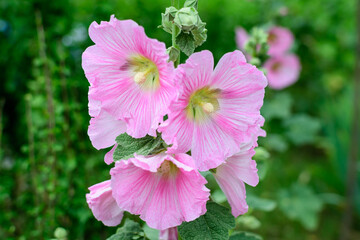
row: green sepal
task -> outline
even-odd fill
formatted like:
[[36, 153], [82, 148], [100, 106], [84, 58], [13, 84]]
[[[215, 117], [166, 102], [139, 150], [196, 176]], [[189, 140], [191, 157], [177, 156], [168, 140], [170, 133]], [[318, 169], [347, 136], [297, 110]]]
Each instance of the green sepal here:
[[184, 7], [192, 7], [196, 9], [198, 8], [198, 0], [186, 0], [184, 4]]
[[168, 48], [167, 49], [167, 53], [169, 56], [169, 61], [168, 59], [169, 63], [171, 61], [175, 62], [178, 58], [180, 53], [180, 50], [177, 48], [173, 46], [172, 46]]
[[189, 33], [181, 32], [176, 38], [176, 43], [179, 47], [181, 51], [185, 53], [188, 57], [189, 56], [194, 52], [195, 48], [195, 42], [194, 38], [191, 33]]

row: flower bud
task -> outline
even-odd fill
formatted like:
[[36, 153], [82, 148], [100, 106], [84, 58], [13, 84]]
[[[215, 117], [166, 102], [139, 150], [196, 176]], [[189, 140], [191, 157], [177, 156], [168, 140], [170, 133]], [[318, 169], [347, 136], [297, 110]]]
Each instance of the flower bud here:
[[188, 32], [198, 27], [198, 26], [201, 22], [200, 18], [196, 9], [192, 7], [184, 7], [177, 12], [174, 19], [175, 24], [183, 31], [186, 32]]
[[171, 34], [172, 32], [172, 27], [175, 16], [178, 10], [174, 7], [172, 6], [168, 8], [166, 8], [165, 13], [162, 13], [162, 23], [161, 27], [167, 32]]
[[177, 60], [180, 53], [180, 50], [179, 49], [174, 47], [174, 46], [167, 48], [167, 53], [169, 56], [169, 60], [167, 61], [171, 61], [175, 62]]

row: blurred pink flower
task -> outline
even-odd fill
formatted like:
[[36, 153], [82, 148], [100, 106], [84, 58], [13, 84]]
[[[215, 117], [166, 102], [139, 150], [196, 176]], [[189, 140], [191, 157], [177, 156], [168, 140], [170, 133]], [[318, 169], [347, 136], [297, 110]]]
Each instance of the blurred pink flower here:
[[133, 214], [139, 215], [149, 226], [156, 229], [163, 230], [180, 225], [184, 221], [191, 221], [197, 218], [206, 212], [206, 203], [209, 198], [209, 190], [205, 187], [206, 181], [199, 173], [196, 169], [192, 157], [186, 154], [170, 154], [162, 153], [154, 156], [143, 156], [137, 155], [129, 160], [117, 161], [114, 168], [110, 170], [113, 192], [113, 196], [116, 200], [119, 207]]
[[90, 25], [89, 34], [95, 45], [88, 47], [83, 54], [82, 59], [82, 65], [86, 76], [91, 84], [92, 92], [92, 96], [101, 106], [101, 111], [104, 111], [113, 117], [116, 121], [121, 120], [125, 121], [127, 126], [126, 130], [129, 135], [138, 138], [143, 137], [147, 134], [155, 136], [158, 125], [162, 122], [163, 118], [168, 112], [168, 107], [171, 101], [177, 97], [177, 88], [173, 80], [173, 62], [167, 62], [168, 58], [166, 50], [165, 44], [153, 39], [148, 38], [145, 33], [143, 28], [131, 20], [118, 20], [112, 15], [109, 22], [101, 22], [100, 25], [94, 22]]
[[116, 226], [120, 224], [123, 216], [123, 211], [118, 206], [115, 200], [112, 196], [111, 181], [107, 179], [107, 181], [102, 182], [92, 186], [89, 188], [90, 192], [86, 196], [87, 202], [96, 219], [103, 222], [104, 225], [109, 226]]
[[247, 31], [243, 28], [241, 27], [237, 27], [239, 28], [236, 28], [236, 40], [237, 46], [241, 51], [245, 51], [245, 45], [249, 39], [249, 37]]
[[273, 57], [269, 59], [265, 62], [264, 67], [267, 71], [267, 76], [270, 87], [274, 89], [282, 89], [291, 85], [296, 82], [299, 76], [301, 65], [297, 56], [293, 54], [284, 55]]
[[293, 35], [290, 30], [286, 28], [275, 26], [270, 29], [268, 33], [268, 41], [269, 47], [268, 54], [271, 56], [278, 56], [286, 53], [291, 47], [294, 41], [294, 39]]
[[177, 240], [178, 238], [178, 234], [177, 227], [171, 227], [173, 228], [164, 229], [166, 230], [161, 230], [159, 234], [159, 240]]
[[257, 133], [263, 121], [260, 111], [263, 102], [264, 92], [267, 82], [264, 74], [254, 66], [247, 64], [244, 55], [239, 51], [228, 53], [223, 56], [214, 70], [213, 54], [207, 50], [191, 55], [185, 64], [179, 66], [177, 70], [183, 73], [176, 81], [182, 82], [184, 90], [178, 100], [171, 105], [171, 111], [168, 116], [168, 120], [163, 123], [158, 130], [162, 132], [163, 139], [169, 144], [176, 143], [178, 152], [186, 152], [190, 150], [198, 169], [202, 171], [217, 167], [226, 159], [239, 151], [241, 143], [248, 141], [254, 133]]
[[[248, 143], [242, 144], [240, 152], [226, 159], [225, 163], [221, 164], [215, 171], [214, 176], [220, 187], [223, 191], [226, 196], [231, 207], [232, 214], [236, 217], [247, 212], [248, 210], [248, 206], [246, 202], [246, 194], [245, 183], [255, 187], [259, 183], [259, 178], [257, 173], [256, 162], [251, 158], [255, 155], [254, 147], [257, 146], [257, 136], [255, 135], [253, 140], [249, 141]], [[265, 133], [262, 129], [258, 134], [265, 137]]]

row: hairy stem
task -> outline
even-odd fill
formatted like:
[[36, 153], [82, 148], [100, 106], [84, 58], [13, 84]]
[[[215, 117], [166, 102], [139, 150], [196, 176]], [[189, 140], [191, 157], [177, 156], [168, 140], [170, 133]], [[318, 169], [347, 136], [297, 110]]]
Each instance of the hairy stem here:
[[[180, 50], [181, 49], [177, 46], [176, 41], [176, 35], [175, 30], [176, 32], [176, 27], [174, 23], [172, 25], [172, 46]], [[172, 6], [176, 7], [178, 10], [180, 7], [180, 1], [178, 0], [171, 0], [171, 2]], [[174, 63], [175, 69], [180, 63], [180, 56], [181, 52], [180, 52], [178, 57], [176, 61], [174, 61]]]

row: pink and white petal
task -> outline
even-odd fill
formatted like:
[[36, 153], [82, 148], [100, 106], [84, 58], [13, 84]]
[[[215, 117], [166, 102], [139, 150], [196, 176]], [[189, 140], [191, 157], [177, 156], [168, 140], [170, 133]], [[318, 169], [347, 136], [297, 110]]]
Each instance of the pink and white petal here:
[[109, 165], [114, 162], [113, 157], [113, 155], [118, 145], [119, 144], [115, 144], [109, 152], [107, 152], [104, 158], [105, 163]]
[[[115, 166], [111, 171], [112, 179], [112, 185], [114, 189], [113, 195], [119, 206], [134, 214], [139, 214], [141, 219], [147, 222], [150, 227], [162, 230], [179, 225], [184, 221], [190, 221], [196, 218], [206, 211], [206, 202], [209, 196], [208, 190], [203, 188], [206, 181], [196, 170], [186, 171], [180, 168], [176, 176], [164, 177], [159, 173], [146, 170], [145, 169], [153, 170], [155, 166], [159, 166], [160, 160], [163, 156], [155, 159], [147, 158], [147, 162], [130, 159], [126, 161], [117, 162]], [[167, 157], [167, 160], [173, 160]]]
[[88, 130], [88, 134], [93, 146], [97, 149], [101, 149], [113, 146], [116, 142], [115, 140], [117, 136], [125, 132], [126, 130], [126, 125], [124, 121], [114, 119], [110, 114], [103, 110], [102, 109], [98, 116], [90, 120], [90, 124]]
[[215, 168], [224, 162], [226, 158], [239, 151], [239, 146], [235, 139], [230, 135], [223, 131], [222, 126], [220, 126], [213, 121], [207, 123], [201, 124], [197, 124], [194, 129], [194, 133], [192, 143], [191, 152], [196, 164], [197, 168], [201, 171], [206, 171], [210, 169]]
[[110, 54], [126, 57], [127, 54], [131, 52], [135, 49], [135, 30], [138, 29], [141, 31], [145, 30], [135, 22], [131, 20], [118, 20], [112, 15], [109, 22], [103, 21], [99, 24], [95, 22], [92, 23], [89, 28], [89, 35], [92, 40], [95, 44], [103, 49]]
[[171, 227], [173, 228], [164, 229], [166, 230], [161, 230], [159, 233], [159, 240], [177, 240], [178, 238], [178, 234], [177, 227]]
[[223, 168], [222, 170], [218, 169], [216, 174], [214, 176], [220, 187], [223, 191], [226, 196], [231, 207], [232, 214], [236, 217], [240, 215], [245, 214], [248, 210], [248, 206], [246, 202], [246, 191], [244, 183], [233, 175], [235, 173], [229, 168]]
[[105, 72], [113, 70], [117, 70], [125, 63], [125, 59], [119, 58], [120, 57], [106, 52], [100, 46], [94, 45], [87, 48], [82, 55], [82, 67], [88, 80], [91, 84], [95, 82], [95, 78], [97, 77], [99, 73]]
[[214, 63], [213, 56], [211, 52], [207, 50], [205, 50], [193, 54], [187, 59], [186, 63], [179, 66], [184, 72], [185, 75], [182, 82], [185, 92], [193, 92], [198, 89], [199, 89], [208, 85], [214, 67]]
[[123, 216], [123, 210], [120, 209], [116, 203], [115, 199], [112, 196], [111, 181], [109, 180], [101, 183], [96, 184], [89, 188], [90, 193], [86, 195], [87, 202], [94, 215], [96, 219], [103, 222], [107, 226], [116, 226], [120, 224]]
[[244, 51], [245, 49], [245, 44], [248, 42], [249, 38], [248, 34], [244, 28], [240, 27], [239, 27], [237, 28], [236, 29], [236, 40], [237, 46], [240, 50]]

